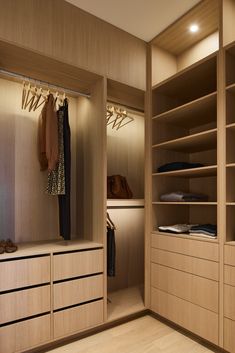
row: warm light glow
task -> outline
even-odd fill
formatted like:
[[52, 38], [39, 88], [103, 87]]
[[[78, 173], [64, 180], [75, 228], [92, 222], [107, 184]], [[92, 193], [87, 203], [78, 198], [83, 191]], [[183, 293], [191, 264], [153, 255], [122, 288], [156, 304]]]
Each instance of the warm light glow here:
[[194, 33], [198, 31], [199, 29], [198, 25], [196, 24], [192, 24], [190, 27], [190, 32]]

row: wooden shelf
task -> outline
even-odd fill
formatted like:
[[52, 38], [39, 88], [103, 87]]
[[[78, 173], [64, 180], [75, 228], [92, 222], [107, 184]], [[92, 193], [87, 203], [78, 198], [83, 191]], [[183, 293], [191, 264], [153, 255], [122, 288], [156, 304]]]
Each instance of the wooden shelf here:
[[107, 207], [139, 207], [137, 206], [143, 207], [145, 205], [144, 200], [145, 199], [108, 199], [107, 202]]
[[161, 235], [170, 236], [175, 238], [176, 237], [181, 238], [190, 239], [198, 241], [204, 241], [209, 242], [218, 243], [218, 239], [217, 238], [213, 239], [205, 237], [193, 235], [191, 235], [183, 233], [178, 234], [163, 232], [157, 231], [153, 231], [152, 234]]
[[235, 202], [226, 202], [226, 205], [229, 206], [235, 206]]
[[155, 202], [155, 201], [151, 203], [154, 205], [195, 205], [212, 206], [217, 205], [217, 202], [163, 202], [159, 201]]
[[225, 167], [230, 168], [234, 168], [235, 167], [235, 163], [229, 163], [225, 165], [227, 166]]
[[189, 152], [199, 152], [205, 150], [213, 149], [216, 148], [217, 140], [217, 129], [212, 129], [207, 131], [176, 139], [158, 144], [151, 146], [156, 149], [159, 148], [169, 150], [179, 151], [191, 153]]
[[41, 255], [55, 253], [80, 250], [87, 249], [98, 248], [102, 248], [103, 244], [81, 239], [67, 241], [58, 239], [53, 241], [46, 241], [34, 242], [22, 243], [16, 244], [18, 245], [18, 249], [16, 252], [8, 254], [8, 253], [1, 254], [0, 261], [3, 260], [29, 256]]
[[188, 178], [196, 178], [203, 177], [216, 176], [217, 174], [217, 166], [215, 165], [211, 166], [207, 166], [198, 168], [193, 168], [178, 170], [166, 172], [159, 173], [155, 173], [151, 174], [155, 177], [156, 176], [162, 177], [161, 176], [177, 177]]
[[227, 241], [226, 240], [225, 245], [234, 246], [235, 246], [235, 241]]
[[235, 132], [235, 123], [230, 123], [232, 124], [227, 124], [226, 127], [226, 129], [230, 130], [234, 130]]
[[216, 109], [217, 91], [207, 95], [190, 102], [178, 107], [165, 112], [153, 117], [153, 121], [164, 123], [172, 123], [176, 125], [181, 125], [187, 128], [192, 128], [196, 126], [202, 125], [216, 120]]
[[231, 93], [235, 93], [235, 83], [234, 83], [232, 84], [231, 84], [227, 86], [226, 87], [226, 91], [230, 92]]

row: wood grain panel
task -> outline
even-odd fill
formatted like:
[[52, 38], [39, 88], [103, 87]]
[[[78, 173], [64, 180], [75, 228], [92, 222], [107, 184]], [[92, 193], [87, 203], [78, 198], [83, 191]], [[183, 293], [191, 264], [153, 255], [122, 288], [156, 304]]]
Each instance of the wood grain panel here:
[[54, 310], [61, 308], [66, 307], [84, 302], [103, 297], [104, 293], [103, 284], [103, 275], [94, 276], [70, 281], [54, 284]]
[[82, 330], [84, 330], [94, 326], [101, 325], [103, 322], [103, 299], [92, 303], [83, 305], [69, 309], [60, 311], [53, 314], [54, 318], [54, 337], [58, 338], [72, 334]]
[[[217, 0], [206, 0], [201, 2], [187, 13], [152, 40], [152, 42], [160, 47], [165, 50], [173, 54], [178, 55], [190, 47], [218, 29], [219, 19], [219, 8]], [[187, 32], [189, 28], [192, 23], [197, 23], [200, 29], [198, 32], [191, 35]]]
[[231, 43], [235, 40], [235, 30], [233, 25], [235, 14], [235, 4], [234, 0], [223, 0], [223, 46], [225, 46]]
[[231, 353], [234, 353], [235, 351], [235, 339], [234, 335], [235, 329], [235, 321], [230, 320], [226, 318], [224, 320], [224, 346], [223, 348], [227, 351]]
[[103, 249], [100, 250], [86, 251], [74, 253], [69, 253], [53, 256], [53, 279], [54, 281], [76, 277], [90, 274], [94, 273], [103, 272]]
[[224, 285], [224, 315], [225, 317], [235, 321], [235, 299], [234, 301], [235, 295], [235, 287], [228, 285]]
[[213, 244], [209, 242], [205, 242], [198, 240], [187, 239], [174, 236], [163, 235], [157, 234], [152, 234], [152, 238], [151, 241], [152, 247], [157, 248], [162, 250], [166, 250], [178, 253], [195, 257], [214, 261], [218, 261], [218, 244]]
[[213, 280], [218, 281], [219, 279], [219, 267], [218, 263], [185, 255], [180, 254], [152, 248], [151, 251], [151, 262], [155, 263], [169, 267], [186, 272], [203, 277]]
[[0, 292], [2, 291], [36, 285], [50, 282], [50, 256], [40, 257], [28, 259], [23, 259], [12, 261], [8, 261], [0, 262]]
[[232, 286], [235, 286], [235, 267], [226, 265], [224, 267], [224, 283]]
[[178, 297], [215, 312], [218, 313], [218, 283], [214, 281], [210, 280], [197, 276], [192, 275], [187, 273], [156, 264], [151, 264], [151, 285], [156, 288]]
[[50, 295], [50, 286], [43, 286], [40, 287], [19, 291], [9, 293], [0, 295], [0, 310], [1, 314], [0, 319], [0, 324], [9, 322], [28, 317], [42, 313], [49, 312], [51, 308]]
[[6, 326], [0, 328], [0, 332], [1, 352], [7, 353], [11, 353], [20, 352], [48, 342], [51, 338], [50, 319], [51, 321], [50, 315], [46, 315], [44, 316], [32, 319]]
[[215, 344], [218, 344], [218, 316], [217, 314], [181, 299], [156, 289], [152, 287], [151, 294], [151, 309], [155, 312], [171, 321], [181, 326], [207, 340]]
[[228, 265], [235, 266], [235, 247], [233, 246], [225, 245], [224, 250], [224, 263]]
[[[107, 76], [112, 79], [122, 82], [141, 89], [145, 89], [146, 43], [129, 34], [62, 0], [37, 0], [33, 1], [29, 0], [23, 0], [19, 1], [15, 0], [8, 2], [1, 0], [0, 27], [1, 38], [5, 41], [13, 42], [39, 52], [44, 55], [56, 58], [58, 60]], [[39, 17], [39, 13], [44, 15]]]

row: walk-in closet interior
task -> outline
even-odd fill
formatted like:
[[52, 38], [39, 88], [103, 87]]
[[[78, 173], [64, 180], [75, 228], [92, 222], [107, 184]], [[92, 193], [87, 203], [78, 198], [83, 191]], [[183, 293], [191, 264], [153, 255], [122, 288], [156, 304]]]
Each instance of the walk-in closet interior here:
[[[135, 36], [71, 4], [76, 1], [52, 0], [0, 1], [0, 276], [0, 353], [46, 352], [55, 347], [94, 333], [147, 314], [171, 326], [216, 351], [235, 353], [235, 98], [235, 0], [204, 0], [195, 2], [187, 12], [146, 41]], [[50, 167], [55, 145], [46, 143], [54, 138], [58, 154], [54, 167]], [[42, 155], [47, 157], [46, 168], [42, 167]], [[43, 125], [44, 116], [51, 121], [51, 125]]]

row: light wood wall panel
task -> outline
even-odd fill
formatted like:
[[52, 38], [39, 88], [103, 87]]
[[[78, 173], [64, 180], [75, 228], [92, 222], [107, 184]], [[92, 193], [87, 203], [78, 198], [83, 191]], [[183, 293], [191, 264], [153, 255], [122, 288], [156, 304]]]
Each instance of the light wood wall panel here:
[[235, 327], [235, 321], [230, 320], [226, 318], [224, 320], [224, 349], [229, 352], [232, 353], [234, 353], [235, 351], [235, 341], [234, 337]]
[[234, 25], [235, 9], [235, 1], [233, 0], [223, 0], [223, 45], [225, 46], [234, 41], [235, 39], [235, 29]]
[[0, 15], [0, 34], [1, 39], [13, 42], [17, 44], [37, 51], [45, 55], [54, 57], [60, 60], [107, 76], [112, 79], [125, 83], [137, 88], [145, 89], [145, 81], [146, 43], [139, 39], [85, 12], [62, 0], [14, 0], [8, 1], [0, 0], [0, 6], [1, 10]]

